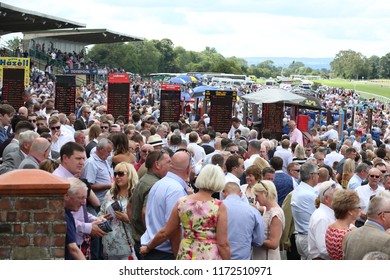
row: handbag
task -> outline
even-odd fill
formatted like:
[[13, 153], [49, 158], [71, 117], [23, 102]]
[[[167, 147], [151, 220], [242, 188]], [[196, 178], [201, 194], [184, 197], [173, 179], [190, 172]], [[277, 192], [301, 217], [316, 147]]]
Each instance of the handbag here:
[[127, 231], [123, 222], [120, 223], [122, 224], [126, 237], [126, 239], [128, 243], [130, 250], [130, 255], [128, 256], [128, 260], [134, 260], [133, 253], [133, 247], [129, 238]]

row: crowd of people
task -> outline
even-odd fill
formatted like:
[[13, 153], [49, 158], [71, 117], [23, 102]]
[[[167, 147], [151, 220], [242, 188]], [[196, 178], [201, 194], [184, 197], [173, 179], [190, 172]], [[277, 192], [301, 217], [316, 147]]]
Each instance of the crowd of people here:
[[[69, 180], [70, 187], [64, 199], [67, 227], [65, 259], [145, 259], [245, 259], [264, 260], [295, 259], [309, 260], [326, 259], [357, 259], [390, 258], [390, 119], [386, 104], [372, 100], [359, 100], [355, 92], [332, 88], [318, 94], [325, 106], [335, 111], [346, 107], [346, 127], [340, 136], [337, 121], [325, 127], [317, 115], [309, 121], [310, 138], [305, 138], [297, 123], [286, 114], [284, 121], [284, 133], [280, 139], [274, 139], [270, 129], [259, 130], [243, 122], [242, 103], [236, 103], [230, 131], [214, 131], [207, 111], [201, 114], [194, 108], [184, 111], [178, 122], [161, 122], [158, 101], [160, 82], [134, 80], [131, 92], [130, 121], [120, 117], [115, 118], [107, 112], [107, 85], [104, 81], [81, 87], [75, 103], [75, 112], [67, 115], [55, 109], [55, 81], [48, 76], [37, 76], [23, 94], [24, 107], [14, 108], [6, 102], [0, 105], [0, 151], [2, 159], [0, 175], [15, 169], [40, 169]], [[367, 108], [374, 109], [372, 127], [367, 127]], [[351, 116], [353, 106], [360, 103], [368, 106], [360, 106], [352, 123]]]

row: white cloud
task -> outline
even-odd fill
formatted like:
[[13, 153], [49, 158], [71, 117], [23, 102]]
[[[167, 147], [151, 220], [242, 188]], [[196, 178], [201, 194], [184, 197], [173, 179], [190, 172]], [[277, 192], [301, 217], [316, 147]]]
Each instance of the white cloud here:
[[170, 38], [176, 46], [183, 46], [186, 50], [203, 51], [206, 46], [213, 47], [225, 57], [235, 56], [240, 57], [272, 56], [295, 57], [333, 57], [341, 50], [352, 49], [368, 56], [375, 55], [382, 56], [389, 52], [388, 44], [390, 37], [388, 29], [390, 19], [387, 14], [390, 7], [390, 3], [383, 0], [373, 0], [369, 2], [361, 0], [303, 0], [299, 1], [277, 0], [249, 0], [199, 1], [119, 0], [115, 1], [101, 0], [70, 0], [63, 2], [54, 2], [46, 0], [21, 0], [17, 1], [4, 0], [7, 4], [87, 24], [87, 28], [105, 28], [115, 31], [148, 39]]

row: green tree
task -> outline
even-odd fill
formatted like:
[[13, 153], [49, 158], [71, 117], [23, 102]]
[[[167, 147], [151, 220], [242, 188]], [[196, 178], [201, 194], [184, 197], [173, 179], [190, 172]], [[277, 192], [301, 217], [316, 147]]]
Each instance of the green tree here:
[[330, 63], [332, 71], [335, 75], [337, 77], [348, 79], [358, 79], [365, 75], [366, 71], [365, 66], [365, 62], [366, 58], [360, 53], [356, 52], [352, 50], [341, 50], [336, 56], [334, 60]]
[[13, 37], [13, 39], [9, 39], [6, 43], [5, 47], [10, 50], [14, 51], [18, 48], [20, 48], [22, 44], [21, 39], [22, 38], [17, 37]]
[[385, 54], [387, 55], [381, 57], [380, 59], [379, 68], [380, 77], [383, 78], [390, 78], [390, 53]]
[[160, 40], [151, 40], [152, 44], [154, 44], [154, 47], [159, 51], [161, 55], [159, 61], [158, 72], [174, 72], [174, 70], [178, 68], [174, 66], [175, 57], [174, 46], [173, 42], [169, 39], [166, 38], [159, 41]]

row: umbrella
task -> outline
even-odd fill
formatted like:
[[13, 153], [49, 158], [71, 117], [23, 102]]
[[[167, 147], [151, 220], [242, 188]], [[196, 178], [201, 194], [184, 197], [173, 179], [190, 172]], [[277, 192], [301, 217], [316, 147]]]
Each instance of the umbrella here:
[[249, 103], [261, 104], [262, 103], [274, 103], [278, 102], [293, 103], [298, 103], [305, 100], [307, 98], [281, 89], [276, 89], [270, 88], [272, 89], [265, 89], [248, 94], [242, 96], [241, 98]]
[[221, 90], [221, 89], [216, 87], [210, 86], [206, 86], [202, 85], [204, 86], [200, 86], [193, 88], [193, 92], [192, 97], [197, 98], [204, 98], [204, 92], [207, 90]]
[[187, 92], [182, 92], [181, 95], [181, 100], [183, 100], [187, 102], [190, 102], [191, 101], [191, 97], [189, 93]]
[[168, 81], [171, 83], [178, 84], [185, 84], [186, 82], [186, 81], [180, 78], [176, 77], [172, 78]]
[[306, 99], [303, 101], [299, 102], [299, 106], [304, 108], [322, 110], [326, 110], [326, 109], [318, 98], [314, 96], [304, 96]]
[[190, 77], [186, 75], [179, 75], [175, 77], [178, 78], [182, 79], [186, 82], [187, 82], [191, 83], [192, 81], [191, 77]]

